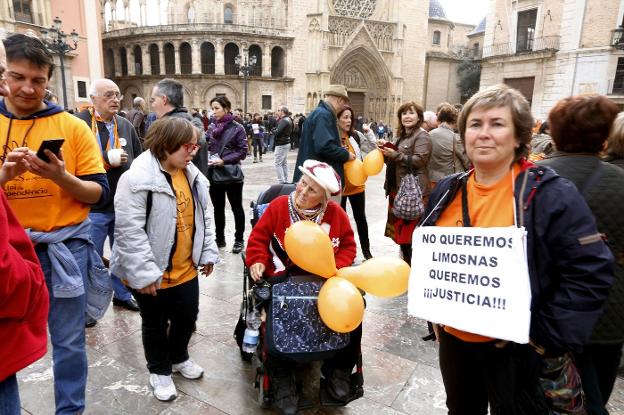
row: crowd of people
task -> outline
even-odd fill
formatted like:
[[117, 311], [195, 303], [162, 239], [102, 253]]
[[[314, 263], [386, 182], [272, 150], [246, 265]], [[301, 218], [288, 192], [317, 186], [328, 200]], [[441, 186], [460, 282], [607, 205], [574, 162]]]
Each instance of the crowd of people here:
[[[567, 97], [554, 105], [546, 121], [536, 126], [527, 100], [517, 91], [502, 84], [481, 90], [462, 106], [442, 103], [433, 112], [412, 101], [400, 104], [394, 123], [368, 122], [351, 107], [346, 86], [329, 84], [319, 105], [307, 115], [292, 115], [287, 106], [280, 106], [274, 114], [241, 114], [226, 96], [214, 96], [208, 110], [184, 108], [182, 83], [172, 79], [161, 79], [152, 89], [148, 105], [143, 97], [135, 97], [132, 110], [121, 116], [123, 95], [113, 80], [101, 79], [91, 83], [89, 106], [72, 115], [49, 100], [48, 83], [54, 71], [53, 56], [37, 38], [17, 34], [0, 44], [0, 135], [3, 139], [0, 174], [0, 332], [7, 361], [0, 368], [0, 414], [20, 414], [20, 400], [15, 373], [46, 354], [48, 330], [52, 349], [56, 414], [84, 413], [88, 372], [84, 327], [94, 327], [112, 302], [114, 306], [140, 313], [143, 346], [151, 390], [157, 399], [168, 402], [177, 396], [173, 372], [191, 380], [202, 377], [204, 370], [189, 355], [188, 347], [199, 312], [199, 277], [212, 275], [226, 241], [226, 196], [235, 220], [231, 253], [243, 253], [252, 280], [274, 280], [300, 271], [283, 248], [287, 228], [298, 221], [313, 221], [331, 236], [337, 269], [354, 264], [357, 243], [346, 209], [350, 202], [363, 260], [373, 259], [366, 216], [365, 185], [353, 180], [346, 165], [378, 150], [383, 154], [388, 210], [385, 235], [397, 243], [401, 257], [413, 267], [412, 236], [418, 226], [467, 227], [525, 227], [527, 234], [526, 258], [532, 295], [530, 343], [520, 344], [467, 332], [448, 325], [430, 324], [430, 338], [439, 342], [439, 360], [449, 414], [547, 414], [556, 409], [543, 391], [542, 373], [547, 359], [570, 362], [580, 381], [566, 402], [582, 413], [603, 415], [614, 385], [624, 343], [624, 224], [618, 212], [624, 208], [624, 116], [613, 102], [600, 95]], [[272, 200], [245, 241], [245, 214], [242, 204], [245, 179], [242, 161], [252, 152], [254, 163], [262, 162], [267, 150], [273, 151], [277, 185], [297, 184], [292, 192]], [[345, 405], [350, 399], [352, 373], [361, 354], [362, 324], [350, 333], [348, 344], [323, 363], [322, 374], [330, 397]], [[271, 376], [275, 406], [284, 414], [297, 414], [301, 402], [291, 362], [279, 355], [263, 356]], [[407, 177], [413, 178], [425, 212], [416, 217], [404, 218], [395, 208]], [[297, 161], [290, 172], [288, 153], [297, 149]], [[103, 256], [106, 238], [111, 248], [110, 260]]]

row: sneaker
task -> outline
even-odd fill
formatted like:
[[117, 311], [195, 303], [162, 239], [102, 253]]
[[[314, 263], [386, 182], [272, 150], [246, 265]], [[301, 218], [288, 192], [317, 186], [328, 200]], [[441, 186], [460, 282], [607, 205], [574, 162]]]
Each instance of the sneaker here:
[[153, 390], [153, 393], [156, 398], [161, 401], [169, 401], [174, 400], [177, 396], [177, 391], [171, 375], [166, 375], [150, 374], [149, 383]]
[[244, 247], [244, 243], [241, 241], [235, 241], [234, 245], [233, 243], [232, 253], [235, 254], [241, 253]]
[[202, 377], [204, 372], [203, 368], [201, 367], [190, 358], [182, 363], [174, 364], [172, 366], [172, 373], [179, 373], [187, 379], [198, 379]]

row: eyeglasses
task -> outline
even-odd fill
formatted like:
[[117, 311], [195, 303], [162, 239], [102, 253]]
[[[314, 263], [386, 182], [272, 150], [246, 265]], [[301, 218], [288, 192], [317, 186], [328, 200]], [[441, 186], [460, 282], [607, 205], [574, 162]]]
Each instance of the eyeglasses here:
[[198, 150], [199, 150], [200, 146], [199, 144], [189, 143], [187, 143], [182, 145], [186, 150], [188, 153], [192, 153]]
[[107, 91], [107, 92], [101, 95], [101, 96], [107, 100], [111, 100], [111, 99], [115, 98], [121, 101], [124, 97], [120, 92], [116, 91]]

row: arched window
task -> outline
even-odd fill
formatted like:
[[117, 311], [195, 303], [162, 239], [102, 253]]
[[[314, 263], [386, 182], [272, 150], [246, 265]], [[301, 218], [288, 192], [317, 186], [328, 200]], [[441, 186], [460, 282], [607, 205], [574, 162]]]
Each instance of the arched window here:
[[175, 74], [175, 55], [174, 46], [170, 43], [166, 43], [163, 48], [164, 52], [165, 68], [165, 74]]
[[233, 6], [230, 4], [226, 4], [224, 7], [224, 23], [227, 24], [231, 24], [233, 23], [234, 11]]
[[138, 75], [142, 75], [143, 73], [142, 52], [142, 50], [140, 46], [136, 45], [134, 48], [134, 60], [135, 74]]
[[235, 63], [236, 56], [239, 54], [239, 49], [237, 45], [233, 43], [227, 43], [224, 49], [224, 53], [225, 73], [227, 75], [237, 75], [239, 71], [238, 72], [238, 67]]
[[107, 78], [111, 78], [115, 77], [115, 64], [114, 53], [112, 49], [108, 49], [106, 55], [106, 76]]
[[284, 77], [284, 52], [282, 48], [278, 46], [273, 48], [271, 52], [271, 77]]
[[249, 75], [254, 76], [262, 76], [262, 52], [261, 48], [257, 45], [254, 44], [249, 47], [249, 49], [248, 53], [249, 57], [254, 56], [256, 57], [256, 64], [254, 68]]
[[150, 62], [151, 72], [154, 75], [160, 75], [160, 57], [159, 52], [158, 45], [152, 43], [149, 47]]
[[215, 74], [215, 50], [214, 45], [208, 42], [202, 43], [200, 52], [201, 56], [201, 72], [204, 74]]
[[192, 52], [190, 44], [184, 41], [180, 46], [179, 50], [180, 60], [180, 68], [182, 74], [192, 74]]
[[479, 52], [480, 44], [477, 42], [476, 41], [473, 45], [473, 57], [475, 58], [479, 57]]
[[121, 72], [122, 77], [123, 76], [127, 76], [128, 74], [128, 65], [126, 48], [121, 46], [120, 51]]
[[434, 45], [440, 45], [441, 39], [441, 32], [436, 30], [436, 31], [433, 32], [433, 36], [432, 43]]

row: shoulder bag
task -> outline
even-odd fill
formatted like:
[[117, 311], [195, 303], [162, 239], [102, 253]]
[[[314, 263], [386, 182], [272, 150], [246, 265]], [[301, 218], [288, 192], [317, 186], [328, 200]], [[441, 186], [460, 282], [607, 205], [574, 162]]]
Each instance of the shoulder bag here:
[[[211, 184], [223, 185], [243, 183], [244, 181], [244, 175], [241, 167], [240, 162], [235, 164], [225, 164], [221, 166], [210, 166], [208, 177]], [[224, 140], [217, 154], [221, 157], [226, 145], [231, 140]]]
[[408, 164], [409, 172], [401, 180], [399, 188], [392, 207], [392, 212], [396, 218], [412, 221], [420, 219], [425, 209], [422, 192], [418, 177], [414, 174], [412, 166], [412, 155], [408, 155]]

